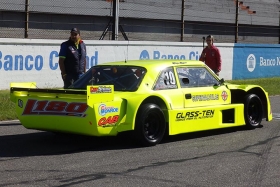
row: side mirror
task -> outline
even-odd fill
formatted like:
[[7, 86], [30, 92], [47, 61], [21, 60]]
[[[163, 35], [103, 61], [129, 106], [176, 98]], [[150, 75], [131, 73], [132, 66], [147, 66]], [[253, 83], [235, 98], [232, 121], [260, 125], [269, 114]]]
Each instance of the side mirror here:
[[222, 79], [220, 79], [218, 84], [214, 84], [214, 86], [218, 86], [223, 85], [225, 81], [224, 81], [223, 77]]

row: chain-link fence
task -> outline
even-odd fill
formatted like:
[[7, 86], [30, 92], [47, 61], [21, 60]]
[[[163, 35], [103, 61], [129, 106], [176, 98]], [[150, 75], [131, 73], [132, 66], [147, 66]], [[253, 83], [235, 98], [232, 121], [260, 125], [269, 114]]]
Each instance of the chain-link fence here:
[[[279, 0], [246, 0], [242, 1], [236, 0], [159, 0], [119, 0], [119, 27], [118, 40], [159, 41], [183, 41], [200, 42], [203, 36], [211, 34], [215, 36], [216, 42], [227, 42], [231, 43], [235, 42], [246, 43], [279, 43]], [[115, 2], [111, 0], [47, 0], [42, 1], [34, 0], [1, 0], [0, 9], [0, 33], [2, 38], [59, 39], [65, 39], [69, 36], [69, 32], [72, 27], [78, 27], [81, 31], [82, 39], [99, 40], [97, 39], [111, 40], [113, 32], [114, 19], [113, 15]]]

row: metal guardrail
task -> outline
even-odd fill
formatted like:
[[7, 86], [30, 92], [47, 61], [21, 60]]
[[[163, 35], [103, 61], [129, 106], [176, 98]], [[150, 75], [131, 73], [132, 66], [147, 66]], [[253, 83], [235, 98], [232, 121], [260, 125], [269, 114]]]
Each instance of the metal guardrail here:
[[[41, 1], [19, 0], [2, 0], [0, 7], [2, 16], [0, 19], [0, 32], [2, 37], [9, 38], [31, 38], [54, 39], [65, 39], [68, 35], [71, 27], [78, 27], [82, 30], [83, 38], [87, 39], [124, 40], [144, 40], [167, 41], [189, 41], [194, 42], [201, 41], [203, 36], [210, 34], [214, 35], [218, 42], [236, 43], [240, 42], [245, 43], [279, 43], [280, 39], [279, 18], [279, 3], [272, 2], [268, 0], [253, 3], [237, 0], [226, 0], [221, 2], [214, 0], [205, 1], [203, 0], [164, 0], [160, 1], [154, 0], [145, 1], [123, 0], [71, 0], [65, 1], [47, 0]], [[119, 37], [119, 30], [123, 37]]]

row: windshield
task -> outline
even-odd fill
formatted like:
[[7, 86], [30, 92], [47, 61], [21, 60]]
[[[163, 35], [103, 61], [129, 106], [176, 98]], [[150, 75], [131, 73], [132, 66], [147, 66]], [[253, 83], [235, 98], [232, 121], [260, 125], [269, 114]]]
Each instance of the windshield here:
[[138, 88], [146, 72], [146, 69], [142, 67], [132, 66], [94, 66], [86, 72], [82, 77], [75, 82], [68, 88], [81, 89], [85, 89], [89, 85], [114, 85], [114, 90], [117, 91], [136, 91]]

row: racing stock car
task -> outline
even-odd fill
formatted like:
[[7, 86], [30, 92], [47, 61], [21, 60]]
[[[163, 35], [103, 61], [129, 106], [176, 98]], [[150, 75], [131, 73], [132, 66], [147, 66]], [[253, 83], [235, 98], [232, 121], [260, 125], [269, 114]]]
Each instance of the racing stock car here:
[[23, 83], [11, 83], [11, 100], [16, 103], [16, 111], [21, 124], [26, 128], [53, 132], [72, 133], [93, 136], [115, 136], [119, 133], [131, 134], [138, 142], [145, 146], [151, 146], [160, 143], [164, 135], [174, 135], [184, 133], [237, 126], [252, 128], [258, 127], [263, 119], [267, 121], [272, 120], [272, 113], [268, 94], [262, 87], [255, 85], [236, 85], [227, 83], [218, 77], [203, 62], [188, 60], [136, 60], [105, 63], [91, 67], [84, 75], [67, 89], [38, 89], [35, 82]]

